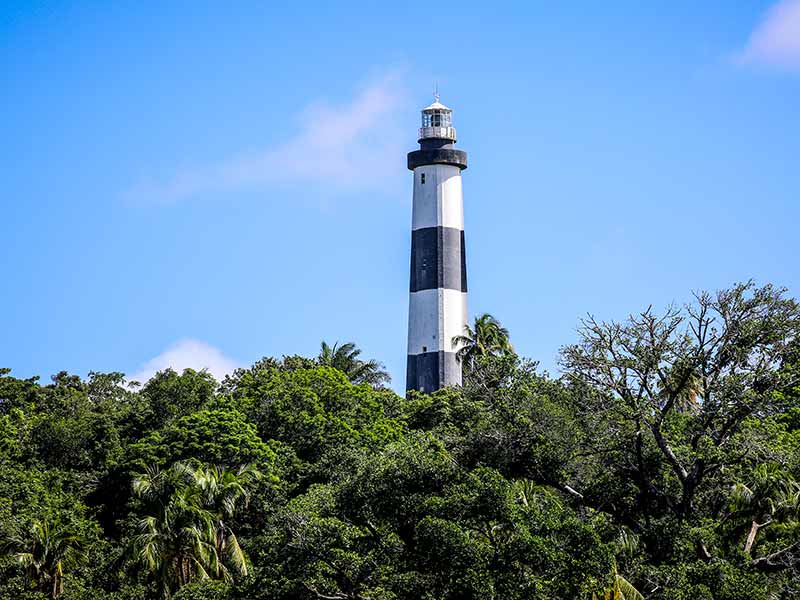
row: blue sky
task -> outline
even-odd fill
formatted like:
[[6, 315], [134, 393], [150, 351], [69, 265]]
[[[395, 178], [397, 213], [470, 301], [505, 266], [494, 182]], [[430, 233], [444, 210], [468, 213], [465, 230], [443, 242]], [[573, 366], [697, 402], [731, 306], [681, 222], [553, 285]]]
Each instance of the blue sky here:
[[559, 347], [575, 340], [579, 319], [588, 312], [605, 319], [689, 299], [692, 289], [717, 289], [748, 278], [783, 285], [800, 295], [797, 225], [800, 213], [800, 0], [645, 3], [639, 2], [399, 3], [235, 3], [179, 2], [6, 2], [0, 6], [0, 270], [0, 364], [21, 375], [117, 370], [140, 376], [168, 364], [206, 366], [218, 373], [267, 355], [316, 354], [320, 340], [352, 340], [388, 366], [398, 390], [404, 383], [412, 183], [404, 154], [414, 148], [419, 115], [437, 81], [471, 161], [464, 180], [470, 313], [491, 312], [510, 328], [516, 349], [555, 371]]

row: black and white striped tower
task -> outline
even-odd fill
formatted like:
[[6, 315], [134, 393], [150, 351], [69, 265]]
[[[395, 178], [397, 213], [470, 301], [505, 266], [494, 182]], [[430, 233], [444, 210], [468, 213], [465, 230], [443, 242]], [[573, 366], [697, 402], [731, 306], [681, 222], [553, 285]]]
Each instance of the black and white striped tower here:
[[439, 102], [437, 96], [434, 103], [422, 110], [422, 126], [419, 131], [419, 149], [408, 153], [408, 167], [414, 173], [407, 376], [407, 390], [430, 392], [448, 386], [462, 384], [462, 371], [452, 341], [453, 336], [462, 335], [467, 321], [467, 284], [465, 254], [461, 171], [467, 167], [467, 156], [464, 151], [455, 149], [456, 131], [452, 123], [452, 110]]

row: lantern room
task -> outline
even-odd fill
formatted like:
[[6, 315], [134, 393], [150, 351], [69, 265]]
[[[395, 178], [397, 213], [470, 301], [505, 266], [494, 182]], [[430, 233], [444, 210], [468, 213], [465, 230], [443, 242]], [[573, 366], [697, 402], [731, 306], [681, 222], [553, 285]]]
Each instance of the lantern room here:
[[456, 138], [456, 131], [452, 124], [452, 110], [448, 107], [440, 103], [438, 99], [430, 105], [422, 110], [422, 125], [419, 131], [419, 140], [428, 139], [436, 139], [447, 140], [455, 142]]

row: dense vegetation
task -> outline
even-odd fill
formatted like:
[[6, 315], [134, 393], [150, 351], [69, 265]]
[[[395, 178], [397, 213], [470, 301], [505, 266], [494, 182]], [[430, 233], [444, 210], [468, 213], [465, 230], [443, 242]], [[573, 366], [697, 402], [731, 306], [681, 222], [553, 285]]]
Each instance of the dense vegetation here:
[[577, 344], [562, 349], [562, 377], [555, 379], [515, 355], [505, 332], [491, 316], [480, 317], [464, 336], [464, 388], [400, 397], [383, 386], [387, 380], [378, 362], [361, 360], [354, 345], [324, 346], [318, 358], [264, 359], [218, 383], [206, 371], [162, 372], [141, 386], [131, 386], [120, 373], [90, 373], [86, 379], [60, 372], [47, 385], [0, 371], [0, 599], [268, 599], [272, 600], [531, 599], [614, 597], [637, 598], [634, 588], [648, 599], [784, 600], [800, 596], [800, 308], [780, 290], [746, 284], [714, 294], [698, 294], [691, 305], [657, 314], [650, 309], [618, 324], [586, 319]]

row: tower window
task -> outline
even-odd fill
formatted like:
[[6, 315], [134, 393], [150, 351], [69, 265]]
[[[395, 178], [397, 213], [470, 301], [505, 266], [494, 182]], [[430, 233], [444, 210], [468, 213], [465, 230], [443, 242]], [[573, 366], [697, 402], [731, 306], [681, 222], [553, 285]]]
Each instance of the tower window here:
[[421, 184], [425, 184], [426, 178], [426, 177], [425, 173], [422, 173], [421, 176]]

